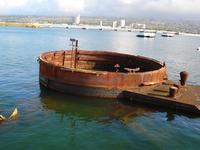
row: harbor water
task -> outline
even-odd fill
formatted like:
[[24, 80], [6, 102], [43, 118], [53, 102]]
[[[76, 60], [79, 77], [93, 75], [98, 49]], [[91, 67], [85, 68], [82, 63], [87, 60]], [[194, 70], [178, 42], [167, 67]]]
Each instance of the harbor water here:
[[200, 52], [196, 50], [200, 45], [200, 37], [178, 35], [171, 38], [162, 37], [158, 32], [155, 39], [136, 38], [137, 32], [106, 31], [56, 28], [26, 28], [0, 27], [0, 114], [7, 116], [17, 107], [19, 112], [19, 116], [17, 120], [11, 121], [7, 121], [0, 123], [0, 149], [15, 149], [19, 150], [26, 149], [81, 149], [106, 149], [110, 150], [139, 149], [193, 149], [195, 150], [200, 148], [200, 118], [195, 116], [180, 113], [166, 109], [146, 106], [128, 102], [124, 100], [106, 99], [100, 99], [88, 97], [75, 96], [44, 89], [39, 84], [39, 66], [37, 60], [38, 56], [43, 52], [51, 50], [59, 50], [70, 49], [69, 38], [75, 38], [79, 40], [79, 49], [86, 50], [103, 50], [150, 57], [166, 63], [168, 69], [169, 79], [179, 82], [179, 72], [184, 70], [189, 72], [188, 84], [200, 85]]

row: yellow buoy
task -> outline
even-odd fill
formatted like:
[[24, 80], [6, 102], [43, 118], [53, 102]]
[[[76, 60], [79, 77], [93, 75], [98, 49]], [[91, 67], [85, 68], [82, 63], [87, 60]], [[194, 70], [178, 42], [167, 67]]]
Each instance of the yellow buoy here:
[[9, 118], [10, 120], [14, 120], [17, 119], [18, 115], [18, 111], [16, 107], [12, 113]]
[[5, 121], [6, 119], [4, 116], [0, 115], [0, 121]]

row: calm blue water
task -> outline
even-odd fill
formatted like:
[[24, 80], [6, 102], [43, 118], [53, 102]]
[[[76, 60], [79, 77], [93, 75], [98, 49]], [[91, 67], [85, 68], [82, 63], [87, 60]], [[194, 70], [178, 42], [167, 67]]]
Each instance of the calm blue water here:
[[38, 64], [36, 60], [40, 53], [50, 50], [65, 49], [69, 49], [69, 38], [77, 38], [80, 42], [80, 49], [102, 50], [106, 50], [131, 54], [148, 56], [166, 62], [169, 72], [169, 78], [178, 81], [179, 79], [179, 72], [185, 70], [190, 73], [189, 83], [200, 85], [200, 53], [195, 50], [200, 46], [200, 37], [181, 36], [177, 36], [173, 38], [166, 38], [162, 37], [158, 34], [155, 39], [149, 39], [137, 38], [135, 32], [120, 32], [108, 31], [50, 28], [28, 29], [30, 28], [12, 28], [0, 27], [0, 114], [8, 116], [12, 110], [16, 107], [18, 108], [20, 115], [17, 121], [7, 121], [0, 124], [0, 149], [42, 149], [111, 149], [115, 150], [134, 149], [194, 149], [196, 150], [200, 148], [200, 119], [182, 114], [156, 108], [150, 108], [134, 104], [129, 105], [121, 101], [80, 97], [62, 94], [51, 91], [41, 90], [38, 81]]

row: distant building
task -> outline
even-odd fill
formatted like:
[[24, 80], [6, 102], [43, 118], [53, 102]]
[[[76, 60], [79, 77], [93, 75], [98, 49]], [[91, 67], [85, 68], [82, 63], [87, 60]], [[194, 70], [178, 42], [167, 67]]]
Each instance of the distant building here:
[[134, 24], [133, 23], [129, 25], [131, 26], [129, 27], [134, 28]]
[[74, 19], [74, 23], [75, 25], [79, 25], [80, 23], [80, 15], [77, 15]]
[[113, 21], [112, 27], [115, 28], [117, 27], [117, 21]]
[[100, 21], [100, 27], [104, 26], [103, 25], [103, 21]]
[[120, 27], [123, 28], [125, 27], [125, 20], [123, 18], [120, 23]]
[[146, 29], [146, 24], [143, 24], [142, 28], [145, 29]]
[[136, 25], [143, 29], [146, 29], [146, 24], [138, 24]]

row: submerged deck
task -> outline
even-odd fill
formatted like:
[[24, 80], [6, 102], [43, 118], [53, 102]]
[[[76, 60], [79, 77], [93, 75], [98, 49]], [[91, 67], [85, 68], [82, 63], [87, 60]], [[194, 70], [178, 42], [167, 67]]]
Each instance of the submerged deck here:
[[175, 84], [173, 81], [168, 80], [164, 83], [157, 85], [149, 86], [145, 86], [128, 90], [123, 92], [123, 97], [128, 99], [131, 100], [141, 103], [149, 104], [169, 108], [175, 110], [182, 111], [190, 113], [194, 113], [200, 115], [200, 86], [187, 85], [185, 86], [180, 86], [178, 93], [174, 97], [170, 97], [169, 94], [169, 88]]

